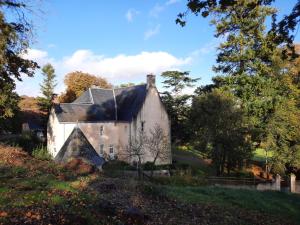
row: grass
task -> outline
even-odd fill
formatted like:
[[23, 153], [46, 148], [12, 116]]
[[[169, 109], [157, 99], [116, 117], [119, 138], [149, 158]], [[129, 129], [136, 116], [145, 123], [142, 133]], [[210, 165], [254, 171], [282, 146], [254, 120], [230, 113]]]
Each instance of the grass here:
[[204, 187], [191, 187], [169, 186], [162, 186], [167, 196], [184, 202], [191, 203], [204, 203], [215, 204], [221, 206], [227, 206], [252, 210], [266, 213], [272, 215], [280, 215], [287, 218], [291, 219], [298, 224], [300, 220], [300, 195], [277, 192], [270, 191], [262, 192], [247, 190], [239, 190], [223, 188], [203, 186]]
[[[237, 211], [246, 214], [253, 211], [261, 217], [254, 217], [253, 221], [264, 222], [261, 216], [286, 218], [294, 221], [295, 225], [300, 223], [300, 195], [295, 195], [278, 192], [261, 192], [245, 190], [235, 190], [206, 186], [202, 184], [210, 165], [196, 153], [188, 150], [176, 149], [173, 157], [178, 160], [175, 166], [186, 165], [199, 173], [195, 176], [191, 174], [178, 175], [165, 179], [159, 179], [154, 183], [132, 180], [127, 177], [125, 179], [108, 177], [98, 174], [83, 176], [76, 174], [49, 161], [38, 160], [31, 157], [25, 159], [32, 161], [21, 166], [8, 165], [0, 162], [0, 223], [10, 224], [12, 219], [21, 224], [27, 223], [32, 224], [38, 224], [42, 223], [49, 224], [63, 224], [65, 220], [72, 224], [128, 224], [122, 212], [132, 205], [140, 203], [144, 213], [153, 219], [157, 215], [155, 222], [162, 221], [163, 215], [167, 213], [164, 222], [173, 220], [177, 224], [184, 224], [177, 220], [183, 217], [183, 221], [194, 224], [189, 210], [199, 206], [203, 215], [193, 214], [202, 221], [217, 217], [221, 220], [212, 220], [211, 224], [217, 224], [221, 221], [225, 221], [222, 224], [231, 224], [232, 221], [238, 224], [235, 216]], [[129, 166], [117, 162], [106, 165], [109, 172], [116, 171]], [[239, 220], [245, 224], [249, 224], [248, 218], [240, 217]], [[110, 205], [113, 205], [115, 212], [109, 213]], [[207, 216], [206, 206], [213, 208]], [[231, 222], [225, 222], [229, 214]], [[36, 220], [36, 218], [42, 218], [41, 222]], [[221, 208], [225, 213], [219, 213]], [[175, 213], [176, 207], [180, 207]], [[105, 205], [103, 202], [111, 203]], [[28, 217], [27, 214], [35, 217]], [[267, 222], [263, 224], [271, 224]]]
[[51, 156], [48, 151], [46, 146], [45, 146], [41, 144], [42, 145], [39, 145], [33, 149], [31, 153], [33, 157], [38, 158], [36, 159], [46, 160], [50, 160], [51, 158]]
[[[260, 162], [265, 162], [266, 157], [266, 153], [265, 149], [259, 148], [257, 148], [254, 152], [254, 154], [252, 160]], [[273, 156], [273, 152], [272, 151], [268, 151], [268, 156], [269, 158]]]
[[174, 163], [175, 161], [174, 166], [176, 167], [180, 167], [184, 168], [185, 167], [190, 168], [195, 171], [199, 171], [199, 173], [203, 173], [210, 174], [212, 173], [212, 169], [210, 166], [210, 162], [207, 160], [203, 160], [203, 156], [200, 152], [190, 148], [186, 147], [182, 147], [174, 148], [172, 151], [172, 156]]

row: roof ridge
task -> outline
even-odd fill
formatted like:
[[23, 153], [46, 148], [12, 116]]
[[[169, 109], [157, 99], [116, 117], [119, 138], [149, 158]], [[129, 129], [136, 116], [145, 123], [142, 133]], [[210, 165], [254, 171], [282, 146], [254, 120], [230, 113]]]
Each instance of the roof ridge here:
[[75, 102], [70, 102], [72, 103], [60, 103], [60, 105], [71, 105], [69, 104], [76, 105], [92, 105], [95, 103], [87, 103], [77, 102], [79, 103]]
[[143, 86], [147, 84], [136, 84], [138, 85], [134, 85], [126, 87], [122, 87], [114, 88], [114, 90], [123, 89], [134, 87], [139, 86]]
[[92, 89], [96, 89], [107, 90], [111, 90], [112, 91], [113, 90], [124, 89], [132, 87], [140, 86], [147, 85], [145, 84], [136, 84], [138, 85], [127, 86], [129, 87], [124, 87], [110, 88], [105, 88], [94, 86], [89, 88]]
[[104, 88], [96, 86], [91, 86], [90, 89], [97, 89], [108, 90], [112, 90], [112, 88]]
[[94, 104], [94, 100], [93, 95], [91, 89], [92, 88], [87, 89], [89, 90], [90, 100], [91, 98], [91, 103]]

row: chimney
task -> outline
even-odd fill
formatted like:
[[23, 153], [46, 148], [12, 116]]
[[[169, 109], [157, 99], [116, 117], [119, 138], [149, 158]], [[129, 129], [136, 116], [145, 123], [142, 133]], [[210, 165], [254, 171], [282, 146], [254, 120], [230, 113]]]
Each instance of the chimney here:
[[59, 102], [58, 94], [52, 94], [52, 98], [51, 101], [53, 105], [56, 104], [56, 105], [60, 103]]
[[148, 74], [147, 77], [147, 88], [155, 87], [155, 75], [153, 74]]

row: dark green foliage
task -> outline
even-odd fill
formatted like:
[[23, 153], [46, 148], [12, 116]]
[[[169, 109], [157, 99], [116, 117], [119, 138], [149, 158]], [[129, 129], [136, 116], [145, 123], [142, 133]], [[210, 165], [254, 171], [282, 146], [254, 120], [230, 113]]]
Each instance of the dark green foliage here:
[[122, 170], [135, 170], [136, 168], [129, 164], [123, 161], [114, 160], [106, 162], [103, 166], [103, 170], [105, 171]]
[[191, 118], [193, 130], [193, 137], [195, 141], [194, 144], [207, 153], [212, 159], [218, 175], [223, 174], [226, 167], [228, 174], [235, 168], [242, 168], [244, 160], [251, 158], [251, 137], [249, 129], [247, 126], [243, 111], [237, 98], [236, 98], [229, 92], [223, 91], [219, 89], [216, 89], [211, 92], [194, 97], [191, 114]]
[[189, 72], [169, 71], [165, 71], [161, 75], [165, 80], [163, 81], [164, 87], [169, 89], [171, 89], [162, 93], [162, 100], [167, 110], [169, 117], [171, 121], [171, 127], [172, 141], [176, 143], [182, 143], [188, 140], [188, 120], [190, 108], [189, 101], [192, 96], [187, 94], [182, 94], [182, 91], [187, 87], [193, 87], [194, 85], [199, 79], [193, 79], [189, 77]]
[[[1, 92], [0, 95], [0, 125], [2, 130], [3, 128], [4, 120], [13, 116], [18, 109], [16, 104], [19, 100], [18, 96], [15, 91], [15, 79], [21, 81], [21, 75], [24, 74], [29, 76], [33, 76], [35, 70], [38, 66], [35, 62], [22, 58], [22, 54], [25, 52], [29, 45], [30, 39], [31, 26], [24, 18], [23, 10], [26, 10], [26, 3], [22, 1], [17, 1], [9, 0], [7, 1], [0, 1], [0, 34], [1, 32], [0, 41], [0, 88]], [[19, 17], [20, 18], [10, 18], [10, 23], [6, 18], [11, 10], [14, 10]]]
[[[237, 131], [232, 128], [218, 135], [218, 141], [223, 142], [238, 143], [242, 135], [255, 146], [263, 148], [267, 151], [273, 151], [272, 168], [274, 172], [281, 172], [293, 170], [300, 166], [299, 147], [299, 122], [294, 118], [299, 118], [299, 67], [296, 67], [299, 63], [294, 54], [293, 37], [290, 33], [299, 21], [299, 3], [297, 3], [291, 14], [277, 24], [276, 17], [277, 10], [271, 6], [272, 0], [261, 1], [257, 0], [226, 1], [206, 0], [189, 0], [187, 5], [188, 11], [178, 15], [177, 23], [185, 26], [185, 17], [188, 12], [205, 17], [210, 16], [212, 25], [216, 28], [214, 36], [224, 38], [218, 49], [217, 64], [212, 68], [219, 75], [213, 78], [213, 84], [198, 88], [195, 93], [199, 96], [209, 96], [217, 91], [224, 91], [229, 92], [234, 96], [236, 104], [244, 115], [243, 122], [237, 125], [237, 130], [240, 124], [247, 130]], [[197, 138], [195, 146], [207, 146], [202, 150], [216, 149], [215, 145], [208, 145], [207, 130], [201, 126], [213, 128], [220, 133], [223, 129], [213, 127], [227, 117], [216, 111], [210, 111], [211, 117], [215, 119], [208, 121], [196, 118], [210, 106], [206, 104], [193, 106], [194, 116], [193, 125], [195, 118], [202, 122], [193, 130]], [[265, 22], [268, 18], [272, 19], [271, 29], [267, 32]], [[249, 152], [246, 146], [245, 152], [238, 153], [241, 157], [238, 161], [250, 155], [244, 153]], [[229, 159], [234, 150], [226, 150]], [[219, 106], [215, 101], [210, 107]], [[205, 101], [196, 97], [194, 103], [198, 101]], [[220, 156], [220, 151], [211, 157]], [[230, 124], [221, 124], [225, 127]]]
[[24, 132], [20, 135], [13, 135], [12, 137], [6, 138], [0, 141], [10, 146], [16, 146], [21, 147], [27, 152], [30, 154], [32, 153], [33, 149], [37, 148], [41, 143], [40, 141], [34, 133], [28, 132]]
[[299, 120], [300, 116], [300, 112], [299, 108], [295, 105], [295, 101], [291, 99], [285, 102], [276, 108], [276, 110], [273, 116], [270, 120], [267, 126], [267, 134], [262, 146], [275, 152], [271, 160], [272, 167], [273, 171], [277, 173], [284, 174], [287, 170], [294, 173], [296, 168], [300, 168], [300, 125]]
[[184, 88], [189, 87], [193, 87], [195, 82], [196, 82], [200, 79], [194, 79], [189, 77], [189, 72], [185, 71], [186, 72], [174, 71], [166, 71], [161, 74], [161, 75], [165, 80], [161, 83], [163, 83], [165, 88], [171, 88], [170, 92], [176, 95], [180, 94]]
[[47, 112], [49, 112], [52, 102], [51, 104], [52, 97], [54, 93], [54, 89], [56, 85], [55, 80], [56, 74], [55, 76], [55, 71], [52, 65], [50, 64], [46, 64], [42, 69], [42, 73], [44, 77], [43, 83], [41, 84], [40, 84], [42, 95], [43, 93], [43, 97], [38, 97], [38, 104], [41, 110]]

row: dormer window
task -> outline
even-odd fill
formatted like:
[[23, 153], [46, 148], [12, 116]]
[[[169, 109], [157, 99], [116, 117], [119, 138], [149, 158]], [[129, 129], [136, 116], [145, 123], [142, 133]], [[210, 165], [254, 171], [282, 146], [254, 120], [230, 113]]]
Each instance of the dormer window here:
[[100, 126], [100, 136], [102, 136], [104, 131], [104, 127], [102, 126]]

